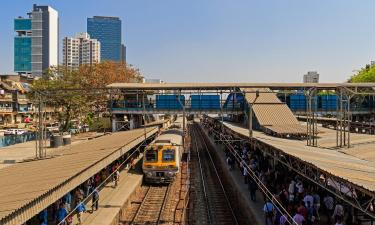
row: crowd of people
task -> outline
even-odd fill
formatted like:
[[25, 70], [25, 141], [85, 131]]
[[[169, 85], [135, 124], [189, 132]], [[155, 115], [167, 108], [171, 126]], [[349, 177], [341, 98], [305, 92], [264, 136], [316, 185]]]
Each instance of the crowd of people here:
[[[88, 212], [92, 213], [98, 209], [99, 205], [99, 197], [100, 189], [105, 185], [112, 182], [113, 184], [113, 189], [117, 187], [120, 177], [120, 169], [134, 169], [135, 165], [135, 159], [139, 157], [139, 151], [135, 151], [131, 156], [129, 160], [127, 160], [130, 154], [129, 152], [91, 177], [73, 190], [69, 192], [56, 202], [40, 212], [39, 214], [25, 224], [33, 224], [46, 225], [50, 224], [69, 225], [73, 223], [73, 218], [76, 216], [78, 224], [82, 224], [82, 214]], [[89, 202], [91, 205], [91, 210], [86, 209]]]
[[[221, 124], [215, 121], [206, 119], [204, 124], [208, 130], [209, 134], [213, 135], [217, 143], [226, 144], [224, 149], [229, 170], [239, 170], [243, 176], [244, 182], [248, 187], [251, 201], [265, 201], [262, 209], [266, 225], [283, 225], [287, 224], [308, 225], [316, 225], [320, 224], [329, 225], [348, 225], [353, 224], [351, 212], [350, 208], [338, 199], [334, 198], [332, 194], [326, 190], [324, 190], [311, 183], [287, 167], [274, 162], [272, 158], [263, 153], [260, 149], [251, 149], [247, 142], [231, 141], [236, 139], [232, 134], [221, 131]], [[266, 188], [273, 197], [272, 199], [260, 191], [259, 184]], [[263, 199], [257, 199], [257, 195], [262, 196], [263, 194]], [[221, 140], [228, 140], [227, 142]]]

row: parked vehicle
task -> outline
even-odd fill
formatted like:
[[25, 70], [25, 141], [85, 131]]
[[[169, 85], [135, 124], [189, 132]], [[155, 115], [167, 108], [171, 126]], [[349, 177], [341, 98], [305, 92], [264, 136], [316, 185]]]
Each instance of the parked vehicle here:
[[58, 132], [59, 131], [59, 127], [57, 126], [47, 126], [46, 129], [51, 132]]
[[4, 135], [21, 135], [27, 133], [27, 130], [21, 129], [7, 129], [4, 133]]

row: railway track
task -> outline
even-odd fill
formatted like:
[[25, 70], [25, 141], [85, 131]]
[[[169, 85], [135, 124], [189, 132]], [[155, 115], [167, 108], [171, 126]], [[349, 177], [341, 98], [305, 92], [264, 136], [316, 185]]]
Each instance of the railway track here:
[[193, 216], [198, 219], [193, 222], [195, 224], [207, 224], [234, 225], [239, 224], [238, 222], [232, 206], [217, 170], [217, 169], [210, 153], [210, 151], [203, 134], [197, 123], [190, 126], [192, 138], [191, 162], [195, 162], [194, 168], [192, 168], [197, 176], [192, 182], [194, 183], [194, 200], [193, 204], [196, 209]]
[[166, 199], [168, 195], [170, 186], [144, 186], [145, 192], [142, 202], [138, 202], [138, 207], [133, 208], [133, 213], [129, 212], [134, 216], [130, 219], [121, 223], [121, 224], [126, 225], [134, 225], [149, 224], [147, 225], [156, 224], [161, 224], [161, 220], [160, 220], [162, 212], [166, 202]]
[[130, 204], [124, 208], [120, 220], [120, 225], [138, 225], [145, 224], [149, 225], [153, 224], [172, 225], [176, 225], [185, 224], [185, 211], [187, 206], [189, 187], [188, 160], [186, 156], [181, 160], [181, 168], [174, 181], [168, 185], [144, 185], [137, 191]]

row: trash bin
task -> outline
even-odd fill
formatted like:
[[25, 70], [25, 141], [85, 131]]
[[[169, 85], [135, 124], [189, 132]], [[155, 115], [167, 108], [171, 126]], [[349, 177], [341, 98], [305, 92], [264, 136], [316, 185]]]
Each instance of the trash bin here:
[[71, 143], [71, 135], [70, 134], [68, 135], [64, 135], [63, 138], [63, 145], [70, 145]]
[[60, 135], [53, 135], [53, 145], [54, 143], [53, 147], [56, 148], [62, 146], [63, 146], [63, 137]]
[[54, 148], [55, 144], [54, 143], [54, 138], [52, 134], [50, 137], [50, 148]]

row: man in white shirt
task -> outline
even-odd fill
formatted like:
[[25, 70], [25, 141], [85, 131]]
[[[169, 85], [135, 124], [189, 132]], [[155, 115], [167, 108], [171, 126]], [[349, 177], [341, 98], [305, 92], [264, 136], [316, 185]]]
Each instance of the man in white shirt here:
[[293, 202], [294, 200], [295, 186], [295, 182], [296, 181], [292, 180], [291, 181], [288, 188], [289, 196], [289, 202]]
[[313, 196], [310, 195], [310, 193], [307, 193], [303, 200], [305, 204], [306, 209], [308, 206], [308, 205], [313, 206], [314, 200]]

